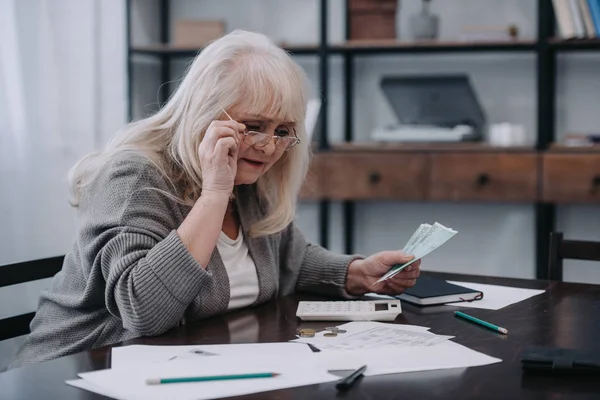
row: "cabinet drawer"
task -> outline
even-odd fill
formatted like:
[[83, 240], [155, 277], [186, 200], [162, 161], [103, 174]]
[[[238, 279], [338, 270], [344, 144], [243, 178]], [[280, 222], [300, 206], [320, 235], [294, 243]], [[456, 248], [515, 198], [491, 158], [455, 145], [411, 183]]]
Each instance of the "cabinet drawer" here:
[[543, 160], [543, 201], [562, 203], [596, 203], [600, 202], [600, 154], [545, 154]]
[[444, 154], [432, 154], [432, 169], [430, 193], [431, 199], [437, 201], [490, 201], [494, 202], [503, 201], [515, 202], [520, 201], [535, 201], [537, 197], [537, 191], [538, 156], [534, 153], [487, 153], [483, 154], [463, 153]]
[[302, 195], [303, 198], [324, 198], [334, 200], [425, 200], [427, 181], [427, 173], [426, 156], [422, 154], [394, 153], [342, 153], [331, 152], [314, 155]]

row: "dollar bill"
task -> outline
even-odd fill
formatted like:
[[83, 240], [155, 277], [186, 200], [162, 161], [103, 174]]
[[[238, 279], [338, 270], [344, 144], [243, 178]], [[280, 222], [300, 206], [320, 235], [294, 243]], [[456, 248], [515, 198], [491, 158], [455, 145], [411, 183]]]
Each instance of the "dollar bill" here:
[[458, 232], [437, 222], [432, 225], [426, 224], [422, 224], [415, 232], [403, 250], [407, 254], [414, 256], [412, 260], [404, 264], [398, 264], [393, 267], [381, 278], [376, 283], [390, 279], [394, 276], [413, 263], [427, 255], [442, 245], [455, 235]]
[[412, 254], [414, 246], [427, 232], [431, 228], [431, 224], [421, 224], [417, 230], [414, 233], [405, 246], [402, 250], [404, 253], [408, 254]]
[[431, 252], [436, 249], [447, 241], [457, 233], [457, 232], [440, 224], [436, 222], [432, 227], [428, 233], [428, 234], [423, 237], [413, 250], [412, 254], [416, 257], [423, 257]]

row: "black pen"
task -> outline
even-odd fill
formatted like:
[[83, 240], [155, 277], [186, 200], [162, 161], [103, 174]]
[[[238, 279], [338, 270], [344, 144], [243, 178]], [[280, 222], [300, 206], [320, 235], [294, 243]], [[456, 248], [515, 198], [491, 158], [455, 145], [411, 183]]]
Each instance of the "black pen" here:
[[366, 370], [367, 366], [368, 365], [364, 365], [340, 381], [336, 384], [336, 389], [341, 390], [346, 390], [352, 387], [352, 385], [362, 377], [365, 370]]
[[313, 352], [320, 352], [321, 350], [315, 346], [309, 343], [306, 343]]

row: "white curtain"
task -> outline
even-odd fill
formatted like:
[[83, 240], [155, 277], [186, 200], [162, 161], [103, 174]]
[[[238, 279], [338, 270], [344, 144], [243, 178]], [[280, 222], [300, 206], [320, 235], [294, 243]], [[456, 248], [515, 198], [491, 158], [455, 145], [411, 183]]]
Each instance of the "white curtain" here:
[[[0, 0], [0, 265], [64, 254], [70, 250], [75, 230], [75, 213], [68, 203], [67, 171], [80, 157], [104, 144], [110, 135], [126, 122], [127, 102], [126, 94], [127, 64], [125, 12], [125, 0]], [[40, 291], [50, 283], [45, 280], [40, 282], [17, 285], [0, 289], [0, 319], [36, 310]], [[0, 372], [6, 368], [23, 337], [0, 342]]]
[[125, 0], [0, 0], [0, 138], [0, 265], [61, 254], [68, 251], [74, 235], [74, 213], [68, 204], [67, 171], [80, 157], [104, 144], [108, 137], [126, 121], [126, 45]]

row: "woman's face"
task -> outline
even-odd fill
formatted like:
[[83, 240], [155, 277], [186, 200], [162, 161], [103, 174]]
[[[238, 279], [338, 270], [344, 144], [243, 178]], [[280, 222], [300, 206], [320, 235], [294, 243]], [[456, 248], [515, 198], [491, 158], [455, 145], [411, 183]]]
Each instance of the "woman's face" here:
[[244, 124], [246, 126], [245, 135], [240, 135], [241, 140], [238, 155], [237, 171], [235, 181], [235, 185], [246, 184], [253, 184], [264, 174], [281, 158], [285, 151], [285, 140], [279, 140], [276, 146], [273, 136], [284, 137], [295, 137], [294, 130], [294, 124], [289, 122], [279, 121], [267, 116], [261, 115], [254, 115], [240, 111], [232, 110], [230, 114], [234, 120]]

